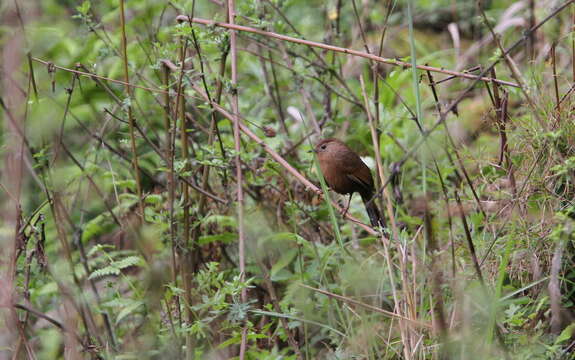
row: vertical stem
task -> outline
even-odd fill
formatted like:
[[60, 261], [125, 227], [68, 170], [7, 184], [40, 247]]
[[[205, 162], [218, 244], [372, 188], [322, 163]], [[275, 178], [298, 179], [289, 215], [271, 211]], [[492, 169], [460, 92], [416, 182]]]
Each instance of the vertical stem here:
[[554, 84], [554, 88], [556, 101], [556, 109], [555, 107], [556, 115], [556, 122], [558, 125], [562, 122], [561, 121], [560, 96], [559, 95], [558, 82], [556, 66], [556, 43], [554, 43], [551, 48], [552, 66]]
[[[186, 312], [186, 320], [190, 325], [194, 320], [194, 315], [191, 308], [192, 304], [191, 289], [192, 276], [194, 269], [195, 243], [189, 244], [191, 226], [190, 211], [190, 197], [188, 184], [184, 183], [182, 188], [184, 203], [183, 211], [184, 221], [184, 232], [183, 236], [184, 246], [184, 260], [181, 268], [183, 281], [185, 306]], [[188, 161], [189, 155], [189, 150], [185, 109], [185, 104], [184, 89], [182, 88], [181, 92], [177, 95], [181, 97], [179, 101], [180, 106], [179, 111], [180, 118], [182, 151], [182, 158], [186, 160], [186, 164], [183, 171], [186, 172], [191, 168]], [[194, 356], [193, 335], [191, 332], [186, 332], [186, 359], [191, 360]]]
[[[360, 75], [360, 83], [366, 111], [370, 127], [376, 160], [377, 165], [378, 175], [382, 184], [383, 184], [387, 181], [383, 172], [383, 168], [377, 132], [369, 107], [368, 99], [365, 87], [363, 76]], [[387, 268], [393, 295], [396, 312], [401, 314], [400, 300], [397, 292], [391, 264], [392, 264], [389, 248], [389, 241], [387, 241], [383, 235], [379, 237], [384, 247], [384, 256], [388, 265]], [[386, 200], [386, 208], [392, 228], [392, 231], [395, 243], [399, 248], [399, 235], [395, 221], [393, 210], [393, 206], [389, 192], [387, 187], [383, 189], [383, 193]], [[400, 332], [402, 339], [407, 339], [408, 335], [404, 321], [400, 320], [399, 321]]]
[[[183, 251], [183, 257], [180, 269], [182, 273], [182, 279], [184, 291], [184, 299], [186, 316], [186, 320], [190, 325], [193, 321], [193, 313], [191, 309], [192, 304], [191, 289], [192, 274], [194, 266], [194, 243], [189, 244], [191, 223], [190, 220], [190, 207], [189, 188], [188, 184], [184, 182], [182, 188], [184, 200], [184, 207], [183, 211], [184, 221], [184, 229], [183, 240], [184, 246], [179, 246]], [[187, 39], [181, 38], [180, 55], [180, 71], [177, 86], [177, 93], [174, 118], [180, 118], [182, 151], [182, 158], [186, 160], [184, 171], [185, 173], [191, 168], [188, 161], [189, 153], [185, 108], [185, 103], [183, 79], [185, 72], [185, 66], [188, 43]], [[186, 348], [185, 359], [190, 360], [193, 358], [194, 351], [192, 334], [187, 331], [185, 340]], [[172, 144], [172, 149], [175, 149], [175, 125], [174, 132], [170, 139]], [[178, 301], [178, 309], [181, 321], [180, 305]]]
[[[176, 252], [176, 237], [174, 213], [175, 184], [174, 173], [174, 157], [173, 159], [174, 149], [172, 139], [172, 134], [175, 130], [171, 120], [170, 101], [169, 91], [164, 94], [164, 124], [166, 133], [165, 146], [165, 156], [167, 164], [168, 172], [167, 184], [168, 188], [168, 209], [169, 233], [171, 246], [172, 280], [174, 286], [178, 286], [177, 278], [178, 274]], [[164, 84], [167, 90], [169, 90], [170, 72], [169, 67], [164, 64]], [[175, 297], [176, 305], [176, 309], [178, 313], [179, 324], [182, 325], [182, 319], [179, 299], [179, 295]]]
[[[412, 76], [412, 83], [414, 88], [413, 90], [415, 95], [416, 103], [416, 113], [419, 124], [425, 129], [422, 115], [420, 96], [419, 89], [419, 84], [417, 72], [417, 67], [415, 46], [414, 33], [412, 8], [413, 10], [413, 0], [409, 0], [407, 8], [409, 23], [410, 46], [411, 52]], [[422, 164], [422, 190], [423, 194], [427, 194], [426, 171], [426, 157], [422, 156], [421, 160]]]
[[277, 77], [274, 63], [271, 50], [268, 51], [269, 61], [273, 82], [273, 86], [272, 91], [276, 94], [271, 98], [275, 98], [277, 103], [277, 108], [283, 130], [285, 134], [289, 136], [289, 130], [286, 124], [285, 119], [281, 97], [279, 91], [279, 83]]
[[[198, 256], [195, 249], [201, 231], [200, 224], [195, 225], [192, 230], [191, 227], [189, 205], [184, 206], [184, 213], [186, 217], [184, 233], [185, 248], [189, 256], [190, 278], [191, 280], [191, 273], [195, 271]], [[223, 160], [227, 159], [226, 153], [222, 143], [218, 126], [218, 120], [219, 116], [213, 107], [210, 99], [210, 106], [213, 110], [210, 117], [211, 118], [208, 139], [208, 147], [211, 149], [217, 136]], [[222, 50], [220, 61], [220, 66], [217, 80], [216, 91], [214, 100], [216, 104], [220, 103], [223, 90], [223, 80], [226, 70], [226, 61], [229, 51], [229, 46]], [[183, 155], [186, 160], [188, 157], [188, 139], [185, 124], [186, 117], [182, 116], [182, 150], [186, 152]], [[207, 199], [204, 194], [200, 194], [195, 218], [200, 219], [205, 216], [205, 207]], [[201, 189], [207, 189], [210, 176], [210, 166], [204, 164], [201, 169], [202, 174]], [[203, 69], [203, 62], [201, 52], [197, 42], [194, 36], [192, 36], [193, 44], [196, 48], [200, 64], [200, 68]], [[204, 76], [202, 74], [202, 81], [207, 98], [211, 99], [210, 93]], [[227, 189], [227, 176], [224, 169], [222, 183], [223, 187]], [[184, 201], [187, 205], [189, 194], [185, 194]], [[189, 163], [186, 163], [185, 171], [189, 171]], [[192, 118], [191, 122], [194, 123], [193, 114], [191, 114]], [[225, 12], [227, 16], [227, 7]], [[192, 28], [192, 35], [194, 34]]]
[[[237, 85], [237, 39], [235, 30], [230, 30], [231, 69], [232, 99], [233, 125], [235, 158], [237, 189], [238, 217], [238, 226], [239, 266], [241, 281], [245, 280], [245, 245], [243, 217], [244, 206], [243, 191], [243, 185], [240, 153], [241, 153], [238, 92]], [[243, 327], [239, 360], [243, 360], [245, 357], [247, 341], [247, 324]], [[235, 23], [235, 0], [228, 0], [228, 21], [231, 25]], [[244, 287], [241, 292], [241, 302], [247, 303], [247, 289]]]
[[[130, 136], [131, 142], [132, 162], [136, 184], [138, 200], [139, 201], [140, 219], [143, 220], [145, 216], [144, 213], [144, 205], [142, 197], [142, 191], [138, 160], [136, 145], [135, 130], [135, 121], [132, 112], [131, 103], [128, 103], [127, 111], [128, 113]], [[124, 0], [120, 0], [120, 14], [121, 30], [122, 34], [121, 39], [122, 52], [125, 82], [130, 83], [128, 67], [127, 42], [125, 20]], [[130, 86], [126, 84], [126, 89], [129, 101], [132, 99], [132, 90]]]
[[485, 283], [478, 260], [472, 238], [470, 230], [468, 223], [466, 219], [465, 212], [463, 209], [460, 197], [457, 189], [454, 189], [454, 194], [460, 215], [466, 238], [469, 250], [473, 263], [476, 274], [482, 287], [487, 295], [487, 289]]
[[[0, 182], [2, 186], [0, 200], [0, 221], [3, 225], [4, 232], [0, 237], [0, 260], [3, 264], [0, 273], [6, 303], [11, 304], [14, 300], [16, 285], [19, 221], [21, 214], [21, 192], [24, 179], [24, 151], [26, 142], [24, 132], [25, 118], [24, 111], [27, 100], [19, 90], [21, 84], [18, 75], [19, 67], [23, 59], [22, 49], [25, 45], [23, 31], [15, 24], [16, 15], [14, 10], [8, 7], [1, 18], [2, 24], [8, 26], [9, 31], [13, 31], [10, 36], [6, 36], [0, 55], [3, 61], [0, 65], [0, 71], [3, 75], [0, 79], [0, 106], [2, 110], [2, 118], [3, 150], [1, 154], [3, 171], [0, 175]], [[14, 307], [6, 306], [0, 310], [0, 318], [4, 325], [3, 338], [0, 342], [0, 346], [8, 346], [15, 343], [19, 337], [18, 329], [19, 319]]]
[[[412, 72], [412, 84], [416, 102], [416, 113], [418, 122], [423, 129], [425, 129], [422, 112], [419, 87], [417, 63], [416, 59], [415, 38], [413, 20], [413, 0], [409, 0], [407, 4], [407, 11], [409, 26], [410, 49]], [[421, 156], [421, 166], [422, 188], [423, 196], [427, 196], [427, 156], [420, 152]], [[417, 312], [415, 302], [415, 291], [412, 295], [407, 291], [405, 292], [407, 305], [412, 312], [412, 317], [417, 317]], [[429, 242], [428, 236], [427, 232], [424, 232], [424, 248], [422, 252], [422, 263], [426, 263], [426, 254], [427, 252], [425, 248]], [[404, 278], [407, 278], [406, 274], [407, 269], [403, 267], [402, 272]], [[411, 347], [415, 342], [415, 337], [411, 337]], [[425, 136], [423, 133], [425, 143], [426, 143]], [[413, 285], [417, 282], [413, 281]], [[410, 305], [410, 300], [412, 301]]]
[[[377, 168], [377, 173], [381, 183], [382, 184], [386, 183], [387, 179], [384, 174], [383, 169], [383, 162], [379, 145], [379, 135], [377, 129], [379, 123], [375, 123], [369, 107], [369, 104], [363, 76], [360, 75], [360, 83], [366, 111], [370, 128]], [[394, 216], [392, 200], [387, 187], [382, 190], [386, 201], [386, 209], [390, 220], [393, 236], [397, 243], [399, 240], [399, 235]]]
[[[183, 214], [184, 222], [183, 237], [184, 247], [187, 252], [193, 252], [193, 248], [194, 244], [189, 244], [191, 227], [190, 216], [190, 206], [189, 187], [187, 183], [183, 182], [182, 184], [183, 200]], [[180, 123], [181, 129], [180, 129], [182, 157], [186, 162], [183, 171], [187, 172], [190, 168], [188, 160], [189, 156], [187, 129], [184, 109], [185, 105], [182, 97], [181, 104], [182, 111], [180, 113]]]
[[[184, 91], [183, 80], [185, 72], [185, 63], [188, 44], [188, 40], [181, 39], [180, 56], [180, 71], [177, 86], [177, 94], [175, 106], [175, 113], [174, 118], [177, 122], [178, 115], [181, 116], [181, 122], [185, 131], [185, 106], [183, 94]], [[184, 260], [185, 266], [181, 269], [184, 273], [184, 282], [190, 279], [188, 272], [189, 268], [188, 258]], [[171, 149], [175, 149], [176, 126], [174, 126], [173, 130], [170, 134]], [[180, 317], [180, 321], [182, 320], [180, 307], [179, 296], [177, 299], [178, 313]], [[182, 155], [184, 159], [188, 159], [187, 143], [186, 141], [186, 151]], [[191, 304], [187, 301], [186, 306], [188, 312]], [[176, 238], [173, 239], [173, 246], [177, 247]], [[187, 351], [188, 356], [191, 350], [188, 346]], [[190, 284], [184, 283], [184, 289], [186, 290], [186, 286]], [[189, 295], [189, 291], [185, 290], [185, 295]], [[172, 167], [173, 165], [173, 153], [172, 155]], [[187, 135], [184, 130], [183, 136]], [[188, 335], [186, 339], [190, 339]]]
[[[529, 28], [533, 28], [536, 24], [535, 11], [535, 0], [529, 0]], [[531, 32], [529, 36], [528, 45], [528, 51], [529, 59], [531, 62], [534, 58], [535, 48], [535, 32]]]
[[[169, 197], [168, 201], [170, 221], [169, 229], [171, 238], [174, 237], [172, 224], [174, 191], [173, 190], [173, 175], [172, 159], [171, 136], [170, 103], [170, 98], [169, 91], [164, 92], [164, 125], [166, 133], [165, 146], [165, 157], [167, 161], [166, 165], [169, 169], [168, 180], [168, 193]], [[170, 69], [165, 65], [163, 66], [164, 74], [164, 84], [167, 91], [169, 88]], [[173, 271], [175, 274], [175, 267]]]
[[571, 34], [572, 40], [572, 72], [573, 82], [575, 82], [575, 9], [573, 9], [572, 18], [572, 30]]

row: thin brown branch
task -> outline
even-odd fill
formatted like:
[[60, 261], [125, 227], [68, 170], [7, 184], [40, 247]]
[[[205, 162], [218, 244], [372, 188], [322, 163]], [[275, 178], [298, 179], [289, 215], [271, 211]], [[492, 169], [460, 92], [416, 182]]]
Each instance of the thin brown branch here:
[[[39, 318], [41, 318], [47, 321], [63, 331], [68, 331], [61, 322], [41, 312], [26, 305], [18, 303], [17, 303], [13, 305], [13, 306], [18, 309], [23, 310]], [[80, 339], [79, 336], [78, 339]]]
[[[127, 108], [129, 123], [131, 149], [133, 158], [132, 159], [139, 207], [140, 213], [139, 215], [141, 220], [145, 220], [144, 205], [142, 194], [142, 187], [139, 169], [137, 150], [135, 132], [135, 120], [132, 111], [132, 106], [129, 102]], [[130, 82], [129, 76], [128, 63], [127, 40], [126, 35], [125, 12], [124, 7], [124, 0], [120, 0], [120, 13], [122, 49], [125, 82], [128, 83]], [[129, 101], [132, 101], [132, 87], [126, 85], [126, 89]]]
[[[457, 98], [452, 101], [440, 115], [439, 118], [412, 147], [402, 158], [398, 163], [401, 166], [418, 151], [419, 148], [426, 140], [440, 125], [444, 123], [447, 117], [467, 95], [482, 80], [483, 76], [489, 72], [500, 62], [502, 58], [506, 57], [513, 51], [526, 41], [528, 35], [538, 29], [574, 2], [575, 0], [569, 0], [554, 10], [531, 29], [525, 33], [525, 36], [518, 40], [504, 51], [498, 58], [488, 66], [484, 68], [481, 72], [469, 86], [459, 94]], [[374, 195], [370, 202], [380, 195], [386, 186], [391, 182], [389, 178]]]
[[[511, 75], [517, 82], [519, 88], [532, 110], [532, 114], [539, 123], [543, 129], [546, 129], [546, 125], [539, 115], [534, 101], [527, 91], [524, 85], [525, 82], [522, 75], [519, 71], [515, 62], [510, 55], [505, 49], [486, 15], [482, 5], [482, 0], [477, 0], [478, 5], [478, 9], [493, 38], [499, 49], [502, 53], [501, 58], [503, 59], [511, 73]], [[533, 34], [534, 30], [529, 32], [529, 35]], [[494, 78], [492, 82], [496, 82]]]
[[95, 190], [102, 200], [107, 210], [111, 217], [118, 226], [122, 227], [122, 223], [120, 221], [116, 216], [110, 204], [108, 204], [104, 195], [96, 183], [88, 173], [86, 173], [85, 169], [69, 150], [62, 140], [59, 144], [67, 155], [74, 163], [85, 175], [94, 188]]
[[304, 284], [298, 284], [300, 286], [327, 296], [344, 302], [362, 307], [375, 312], [380, 313], [389, 317], [404, 320], [414, 325], [423, 328], [427, 328], [429, 329], [433, 327], [429, 324], [415, 320], [410, 319], [406, 317], [383, 309], [343, 296], [324, 290], [315, 288]]
[[[412, 68], [410, 63], [394, 59], [385, 58], [375, 55], [351, 49], [291, 37], [271, 32], [245, 26], [220, 22], [199, 18], [193, 18], [191, 21], [197, 23], [210, 26], [216, 26], [234, 30], [248, 32], [281, 40], [324, 49], [325, 50], [348, 54], [369, 59], [374, 61], [404, 68]], [[467, 79], [483, 81], [487, 82], [496, 81], [503, 85], [519, 87], [516, 83], [499, 80], [494, 80], [488, 77], [478, 76], [466, 73], [438, 68], [424, 65], [417, 65], [418, 69], [441, 73]], [[190, 21], [188, 17], [184, 15], [180, 15], [176, 18], [178, 22]]]
[[168, 91], [157, 88], [152, 88], [139, 85], [133, 84], [128, 81], [123, 81], [114, 79], [99, 75], [94, 74], [87, 72], [76, 70], [53, 64], [53, 63], [36, 57], [32, 57], [32, 60], [47, 66], [50, 67], [68, 72], [74, 73], [91, 78], [103, 80], [123, 85], [127, 87], [137, 88], [153, 92], [161, 93], [165, 93]]
[[[280, 313], [282, 312], [280, 307], [278, 298], [273, 284], [270, 278], [269, 270], [266, 266], [262, 261], [258, 261], [258, 264], [262, 272], [264, 273], [263, 280], [264, 285], [270, 297], [275, 312]], [[298, 359], [303, 360], [303, 357], [297, 340], [294, 335], [294, 331], [289, 328], [287, 320], [284, 318], [280, 317], [279, 320], [287, 336], [289, 345], [291, 346]]]
[[[292, 166], [280, 155], [272, 149], [246, 126], [240, 121], [239, 124], [241, 131], [258, 144], [276, 161], [299, 181], [309, 190], [320, 196], [323, 195], [322, 191]], [[369, 233], [376, 236], [378, 234], [373, 228], [368, 225], [364, 224], [347, 212], [346, 217], [347, 219], [357, 224]], [[218, 104], [211, 102], [215, 110], [227, 119], [232, 120], [233, 118], [232, 114], [227, 110]], [[206, 94], [197, 86], [192, 84], [192, 88], [199, 94], [202, 96], [205, 101], [209, 101]], [[343, 214], [343, 209], [336, 202], [332, 201], [332, 205], [339, 209]]]
[[555, 110], [556, 116], [556, 123], [559, 124], [561, 123], [561, 110], [559, 92], [558, 79], [556, 63], [556, 43], [554, 43], [551, 48], [551, 52], [552, 68], [553, 74], [554, 90], [556, 102]]
[[[377, 167], [377, 173], [382, 184], [386, 182], [386, 177], [383, 171], [383, 162], [381, 157], [381, 153], [379, 145], [379, 138], [377, 128], [378, 124], [374, 123], [374, 120], [370, 110], [369, 99], [365, 87], [363, 76], [360, 76], [360, 81], [361, 89], [364, 100], [364, 105], [368, 119], [372, 140]], [[398, 234], [391, 197], [387, 189], [383, 192], [386, 202], [386, 208], [391, 225], [392, 232], [395, 240], [398, 241]]]
[[[170, 95], [166, 93], [164, 96], [164, 125], [166, 134], [165, 145], [165, 159], [168, 161], [166, 165], [168, 170], [167, 182], [168, 194], [168, 220], [169, 224], [168, 228], [171, 246], [171, 253], [172, 281], [174, 286], [178, 287], [178, 269], [176, 253], [177, 249], [176, 233], [174, 213], [175, 190], [174, 163], [174, 143], [172, 140], [172, 135], [175, 131], [176, 123], [171, 121]], [[163, 63], [164, 85], [168, 90], [170, 81], [170, 67]], [[179, 322], [182, 324], [182, 317], [180, 303], [180, 296], [176, 294], [175, 299]], [[178, 96], [181, 89], [178, 87]]]
[[470, 230], [466, 219], [465, 212], [462, 205], [458, 191], [454, 190], [455, 199], [458, 207], [466, 238], [470, 254], [471, 255], [475, 271], [478, 278], [483, 287], [485, 288], [485, 283], [477, 257]]
[[[462, 172], [475, 199], [480, 210], [484, 216], [486, 215], [481, 202], [470, 177], [465, 167], [454, 140], [448, 128], [446, 123], [444, 121], [443, 125], [444, 124], [446, 135], [455, 153], [458, 164]], [[438, 96], [433, 77], [431, 72], [427, 71], [427, 74], [435, 103], [438, 113], [441, 114], [441, 107]], [[448, 158], [454, 167], [455, 169], [455, 165], [449, 153], [446, 148], [446, 153]], [[456, 171], [456, 176], [460, 177], [460, 176]]]

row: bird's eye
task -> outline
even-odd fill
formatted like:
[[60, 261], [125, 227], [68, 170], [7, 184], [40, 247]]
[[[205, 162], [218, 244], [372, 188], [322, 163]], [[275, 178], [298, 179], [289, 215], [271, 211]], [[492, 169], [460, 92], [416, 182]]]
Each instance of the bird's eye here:
[[326, 144], [323, 144], [323, 146], [322, 144], [320, 148], [323, 150], [327, 149], [326, 148]]

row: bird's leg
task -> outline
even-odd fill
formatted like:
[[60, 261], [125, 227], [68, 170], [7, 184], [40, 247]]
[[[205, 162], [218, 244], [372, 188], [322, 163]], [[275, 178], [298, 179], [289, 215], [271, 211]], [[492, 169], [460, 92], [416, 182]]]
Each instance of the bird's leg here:
[[345, 217], [349, 209], [351, 203], [352, 195], [353, 197], [353, 193], [354, 192], [350, 193], [348, 201], [344, 211], [342, 213], [342, 217]]

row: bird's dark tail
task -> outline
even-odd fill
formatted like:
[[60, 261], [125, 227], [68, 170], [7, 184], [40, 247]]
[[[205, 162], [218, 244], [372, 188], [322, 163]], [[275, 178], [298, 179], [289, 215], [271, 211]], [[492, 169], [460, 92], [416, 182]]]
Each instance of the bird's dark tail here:
[[382, 216], [376, 204], [375, 198], [370, 204], [369, 202], [373, 196], [373, 192], [364, 192], [360, 193], [372, 226], [375, 227], [385, 227], [385, 220]]

